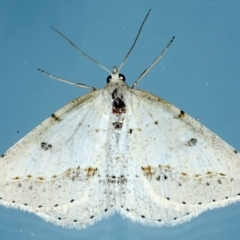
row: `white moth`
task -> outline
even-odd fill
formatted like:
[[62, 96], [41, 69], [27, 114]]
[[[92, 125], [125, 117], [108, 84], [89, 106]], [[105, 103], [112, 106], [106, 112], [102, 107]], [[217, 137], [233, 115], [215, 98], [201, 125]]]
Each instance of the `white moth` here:
[[[135, 88], [138, 82], [162, 56], [170, 45], [172, 39], [162, 53], [140, 77], [131, 88], [124, 82], [124, 76], [118, 73], [135, 44], [148, 13], [141, 27], [134, 43], [119, 69], [114, 66], [105, 88], [93, 91], [84, 96], [77, 98], [52, 115], [18, 142], [1, 157], [0, 166], [0, 204], [9, 207], [18, 208], [32, 212], [46, 220], [61, 226], [78, 228], [85, 227], [115, 212], [145, 225], [175, 225], [186, 221], [206, 210], [224, 206], [240, 200], [240, 154], [234, 149], [200, 123], [169, 103], [153, 95]], [[69, 81], [61, 79], [40, 70], [51, 77], [81, 87], [90, 87], [82, 84], [75, 84]], [[78, 49], [82, 53], [101, 67], [109, 71]], [[55, 30], [71, 43], [74, 47], [78, 48], [59, 32]]]

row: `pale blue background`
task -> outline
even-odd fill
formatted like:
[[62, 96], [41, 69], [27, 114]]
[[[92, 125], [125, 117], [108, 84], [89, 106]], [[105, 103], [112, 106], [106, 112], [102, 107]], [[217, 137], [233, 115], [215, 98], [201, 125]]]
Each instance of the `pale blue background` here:
[[[122, 70], [131, 85], [139, 75], [163, 49], [174, 34], [177, 38], [164, 57], [140, 83], [139, 88], [157, 95], [167, 100], [196, 118], [200, 116], [202, 123], [240, 151], [240, 44], [240, 1], [216, 0], [174, 1], [164, 0], [124, 0], [120, 1], [116, 0], [50, 0], [0, 0], [0, 153], [3, 153], [17, 141], [52, 113], [62, 107], [71, 100], [89, 91], [85, 89], [80, 89], [55, 81], [40, 74], [36, 68], [41, 68], [55, 75], [101, 88], [106, 84], [105, 80], [108, 74], [83, 57], [63, 39], [50, 29], [52, 25], [65, 34], [82, 49], [109, 69], [114, 65], [119, 65], [129, 49], [147, 12], [151, 8], [151, 13], [135, 49]], [[117, 215], [99, 222], [93, 226], [81, 231], [64, 229], [45, 222], [37, 216], [17, 210], [0, 207], [0, 239], [59, 239], [103, 239], [132, 239], [240, 239], [240, 202], [224, 208], [206, 212], [191, 221], [176, 227], [151, 228], [134, 223]]]

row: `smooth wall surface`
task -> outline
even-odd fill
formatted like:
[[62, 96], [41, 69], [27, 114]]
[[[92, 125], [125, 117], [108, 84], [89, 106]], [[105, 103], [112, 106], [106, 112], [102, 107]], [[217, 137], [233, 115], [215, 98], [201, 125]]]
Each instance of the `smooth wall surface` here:
[[[201, 122], [235, 148], [240, 150], [240, 45], [240, 3], [236, 0], [227, 1], [221, 0], [172, 1], [154, 0], [143, 1], [115, 0], [98, 1], [94, 0], [33, 0], [9, 0], [0, 2], [0, 153], [2, 154], [17, 141], [54, 112], [78, 96], [86, 94], [89, 90], [76, 88], [53, 80], [39, 73], [36, 68], [41, 68], [57, 76], [101, 88], [105, 86], [108, 74], [78, 53], [75, 49], [49, 27], [53, 26], [70, 38], [75, 44], [92, 57], [111, 70], [114, 65], [119, 66], [129, 49], [147, 12], [151, 8], [151, 13], [134, 50], [122, 70], [130, 86], [142, 72], [164, 48], [174, 34], [177, 38], [163, 58], [139, 84], [138, 88], [159, 96], [196, 118], [201, 117]], [[0, 207], [0, 238], [4, 240], [53, 239], [92, 239], [123, 239], [196, 239], [240, 239], [240, 202], [227, 207], [206, 212], [186, 223], [175, 227], [154, 228], [134, 223], [117, 215], [99, 222], [85, 230], [68, 230], [45, 222], [37, 216], [18, 210]]]

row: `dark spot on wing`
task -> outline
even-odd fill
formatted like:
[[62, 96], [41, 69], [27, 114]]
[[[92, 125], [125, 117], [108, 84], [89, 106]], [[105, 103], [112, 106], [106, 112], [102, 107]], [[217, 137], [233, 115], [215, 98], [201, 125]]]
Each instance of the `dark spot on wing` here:
[[6, 154], [2, 154], [1, 157], [3, 158], [5, 155]]
[[131, 128], [130, 130], [129, 128], [129, 132], [131, 135], [133, 130]]
[[194, 177], [200, 177], [202, 175], [200, 174], [195, 174]]
[[85, 169], [86, 172], [87, 170], [87, 177], [93, 177], [96, 173], [98, 169], [96, 168], [88, 167], [90, 168]]
[[154, 169], [150, 166], [145, 166], [147, 167], [141, 167], [141, 168], [143, 171], [144, 176], [150, 178], [152, 177], [154, 173]]
[[21, 178], [17, 176], [18, 177], [14, 177], [13, 180], [19, 180]]
[[234, 153], [237, 154], [238, 153], [236, 149], [234, 149]]
[[57, 116], [54, 114], [51, 115], [51, 116], [53, 120], [58, 121], [58, 122], [62, 120]]
[[47, 150], [52, 148], [52, 145], [45, 142], [41, 142], [41, 148], [46, 151]]
[[187, 140], [187, 145], [190, 146], [195, 146], [197, 142], [197, 139], [193, 138], [191, 138], [188, 142]]
[[158, 123], [158, 121], [153, 122], [157, 125]]
[[180, 118], [184, 117], [185, 113], [183, 110], [180, 110], [180, 114], [177, 116]]

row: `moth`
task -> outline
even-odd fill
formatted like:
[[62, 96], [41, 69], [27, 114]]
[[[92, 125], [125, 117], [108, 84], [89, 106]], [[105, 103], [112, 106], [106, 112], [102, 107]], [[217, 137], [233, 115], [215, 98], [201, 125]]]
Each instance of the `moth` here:
[[162, 99], [147, 92], [136, 89], [137, 84], [161, 58], [173, 41], [174, 36], [164, 50], [140, 76], [130, 88], [120, 71], [136, 42], [143, 26], [150, 12], [149, 11], [142, 24], [133, 45], [120, 66], [114, 68], [110, 71], [87, 55], [62, 34], [54, 29], [80, 52], [110, 74], [105, 88], [99, 90], [84, 84], [76, 83], [57, 77], [39, 69], [43, 73], [58, 80], [80, 87], [91, 88], [91, 92], [74, 100], [53, 114], [14, 145], [0, 158], [0, 204], [8, 207], [19, 208], [33, 213], [55, 224], [70, 228], [81, 228], [92, 224], [101, 219], [117, 212], [123, 216], [140, 223], [152, 226], [175, 225], [185, 222], [209, 209], [221, 207], [240, 200], [240, 154], [233, 148], [197, 121], [184, 112]]

